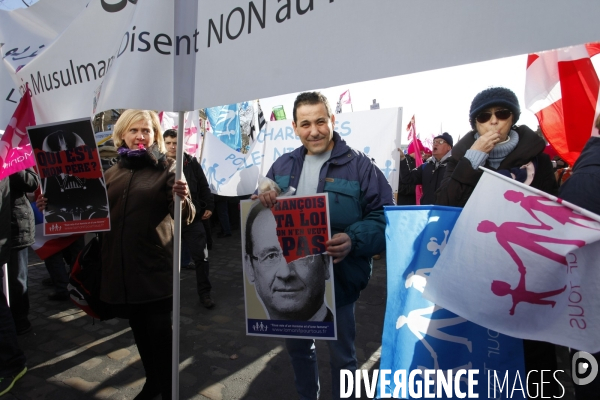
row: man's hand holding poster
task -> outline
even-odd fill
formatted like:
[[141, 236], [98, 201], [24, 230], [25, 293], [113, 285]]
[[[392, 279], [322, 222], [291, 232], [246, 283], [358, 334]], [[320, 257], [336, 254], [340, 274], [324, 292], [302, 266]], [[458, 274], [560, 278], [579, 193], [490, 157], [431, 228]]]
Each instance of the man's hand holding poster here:
[[90, 119], [81, 119], [72, 121], [36, 126], [27, 129], [35, 155], [38, 170], [42, 183], [42, 193], [48, 200], [44, 216], [44, 235], [52, 235], [101, 231], [110, 230], [110, 224], [106, 188], [93, 130]]
[[246, 305], [247, 335], [253, 335], [299, 338], [336, 339], [333, 270], [331, 258], [326, 252], [326, 243], [330, 237], [328, 203], [326, 195], [281, 197], [273, 208], [266, 208], [258, 201], [241, 201], [242, 253], [244, 269], [244, 284]]

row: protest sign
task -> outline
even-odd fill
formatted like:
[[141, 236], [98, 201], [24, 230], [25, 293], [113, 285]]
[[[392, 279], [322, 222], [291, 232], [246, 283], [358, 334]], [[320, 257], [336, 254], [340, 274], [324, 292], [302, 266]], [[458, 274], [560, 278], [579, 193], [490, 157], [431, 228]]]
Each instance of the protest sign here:
[[[95, 89], [102, 85], [97, 105], [97, 111], [120, 108], [188, 111], [300, 91], [388, 77], [573, 45], [597, 40], [594, 17], [600, 9], [600, 5], [589, 1], [533, 0], [529, 1], [509, 0], [502, 9], [487, 2], [438, 3], [435, 7], [421, 1], [380, 1], [373, 7], [370, 2], [326, 1], [300, 1], [292, 2], [231, 0], [227, 2], [204, 1], [89, 1], [42, 0], [20, 13], [1, 11], [0, 16], [0, 40], [6, 66], [14, 85], [0, 85], [2, 98], [18, 99], [23, 84], [29, 83], [39, 124], [87, 116], [91, 114]], [[311, 49], [319, 63], [294, 63], [298, 48]], [[511, 30], [472, 16], [495, 12], [499, 21], [512, 21]], [[10, 117], [16, 105], [10, 101], [0, 101], [0, 116]], [[295, 46], [263, 46], [268, 43], [291, 43]], [[347, 29], [359, 25], [372, 34], [366, 36], [362, 29]], [[247, 65], [261, 65], [249, 74]], [[418, 16], [399, 23], [401, 16]], [[428, 25], [428, 30], [422, 30], [424, 14]], [[336, 38], [334, 47], [324, 38]], [[472, 35], [478, 31], [485, 31], [487, 35]], [[25, 18], [34, 12], [38, 18]], [[368, 20], [358, 17], [369, 13]], [[39, 25], [49, 29], [33, 29]]]
[[326, 253], [325, 242], [330, 239], [328, 200], [327, 195], [281, 197], [272, 209], [265, 208], [259, 201], [241, 201], [242, 256], [244, 268], [244, 286], [246, 310], [246, 333], [250, 335], [297, 338], [336, 339], [335, 308], [332, 260]]
[[[300, 139], [295, 135], [291, 119], [282, 121], [270, 121], [261, 129], [247, 154], [237, 152], [213, 140], [205, 140], [201, 163], [207, 176], [218, 176], [219, 186], [210, 187], [213, 193], [225, 196], [237, 196], [250, 194], [255, 191], [258, 175], [265, 176], [276, 159], [302, 145]], [[373, 159], [388, 181], [394, 192], [397, 191], [399, 176], [399, 165], [400, 129], [402, 122], [402, 108], [390, 108], [386, 109], [339, 114], [335, 115], [335, 125], [334, 129], [349, 146], [366, 154]]]
[[549, 342], [590, 352], [598, 352], [600, 348], [597, 333], [600, 326], [600, 317], [593, 310], [600, 308], [598, 256], [600, 247], [600, 216], [596, 215], [522, 183], [484, 168], [484, 172], [456, 223], [454, 232], [430, 276], [424, 293], [425, 297], [467, 319], [493, 330], [515, 337]]
[[44, 234], [49, 235], [103, 231], [110, 230], [110, 225], [106, 187], [90, 118], [81, 119], [53, 124], [41, 125], [27, 129], [33, 151], [35, 155], [38, 172], [42, 181], [42, 191], [48, 202], [44, 215]]
[[102, 132], [96, 132], [95, 135], [95, 140], [97, 145], [102, 145], [112, 138], [112, 131], [106, 131]]
[[[424, 298], [422, 294], [429, 284], [430, 275], [439, 267], [436, 262], [447, 249], [448, 240], [456, 229], [455, 224], [461, 212], [461, 208], [433, 206], [394, 206], [385, 208], [387, 224], [386, 237], [388, 295], [383, 332], [380, 370], [405, 371], [406, 376], [417, 369], [423, 372], [415, 379], [425, 385], [424, 371], [446, 371], [455, 376], [462, 370], [479, 370], [475, 392], [482, 398], [498, 398], [492, 395], [497, 382], [493, 376], [499, 376], [501, 381], [507, 375], [511, 385], [518, 376], [525, 380], [522, 340], [513, 338], [475, 324]], [[380, 389], [388, 394], [401, 390], [393, 379]], [[455, 382], [465, 393], [468, 379], [464, 376]], [[511, 398], [523, 399], [522, 392], [518, 390]], [[402, 393], [405, 399], [407, 385], [404, 385]], [[439, 396], [435, 398], [456, 398], [452, 396]], [[385, 397], [383, 391], [378, 398]]]

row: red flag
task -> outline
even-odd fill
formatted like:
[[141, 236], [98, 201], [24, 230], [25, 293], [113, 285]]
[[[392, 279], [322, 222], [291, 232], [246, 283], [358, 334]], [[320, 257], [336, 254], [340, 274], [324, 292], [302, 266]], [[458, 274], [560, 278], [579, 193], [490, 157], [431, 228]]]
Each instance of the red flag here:
[[[35, 202], [30, 202], [35, 216], [36, 223], [35, 228], [35, 243], [30, 247], [35, 251], [39, 258], [43, 260], [56, 253], [63, 250], [77, 240], [82, 234], [57, 235], [49, 236], [44, 236], [43, 227], [43, 218], [42, 214], [37, 207]], [[36, 193], [36, 199], [41, 191], [41, 190], [37, 190]]]
[[275, 121], [277, 120], [275, 115], [274, 112], [272, 112], [270, 117], [270, 121]]
[[594, 131], [594, 121], [599, 112], [597, 108], [600, 86], [598, 77], [590, 58], [600, 52], [600, 43], [592, 43], [555, 50], [533, 54], [529, 54], [527, 64], [525, 97], [526, 107], [536, 114], [542, 131], [547, 139], [565, 161], [571, 165], [574, 164], [585, 144]]
[[35, 125], [35, 119], [29, 89], [21, 99], [0, 141], [0, 179], [35, 165], [35, 158], [29, 140], [26, 127]]
[[[409, 142], [409, 146], [412, 145], [414, 149], [415, 160], [415, 164], [417, 168], [423, 164], [421, 153], [423, 149], [421, 141], [417, 138], [416, 131], [415, 116], [413, 115], [406, 129], [409, 132], [408, 137]], [[422, 185], [416, 185], [415, 192], [416, 200], [416, 204], [420, 206], [420, 200], [422, 196]]]

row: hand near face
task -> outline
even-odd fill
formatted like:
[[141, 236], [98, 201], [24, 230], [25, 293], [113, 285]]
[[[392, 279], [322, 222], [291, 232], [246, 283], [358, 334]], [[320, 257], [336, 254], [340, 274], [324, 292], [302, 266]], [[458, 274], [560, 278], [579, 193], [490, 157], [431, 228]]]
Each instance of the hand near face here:
[[251, 198], [252, 200], [259, 199], [264, 207], [271, 208], [277, 203], [277, 191], [274, 190], [270, 190], [270, 191], [262, 193], [258, 195], [252, 195]]
[[338, 233], [333, 236], [330, 240], [325, 243], [327, 247], [327, 254], [333, 257], [333, 263], [339, 263], [349, 254], [351, 250], [352, 242], [349, 236], [345, 233]]
[[478, 138], [471, 147], [471, 149], [481, 151], [489, 154], [496, 144], [500, 143], [500, 134], [497, 132], [492, 131], [494, 130], [489, 130]]
[[187, 185], [187, 182], [184, 180], [178, 180], [174, 183], [173, 188], [173, 194], [178, 196], [182, 199], [184, 199], [189, 193]]

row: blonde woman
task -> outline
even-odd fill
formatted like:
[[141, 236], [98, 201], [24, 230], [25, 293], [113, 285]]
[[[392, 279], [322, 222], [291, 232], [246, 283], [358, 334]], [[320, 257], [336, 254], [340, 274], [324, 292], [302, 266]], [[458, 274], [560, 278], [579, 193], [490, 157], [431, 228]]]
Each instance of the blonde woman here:
[[[111, 305], [115, 316], [128, 319], [133, 333], [146, 374], [146, 383], [135, 400], [151, 399], [161, 394], [163, 399], [171, 399], [172, 288], [173, 218], [175, 201], [182, 201], [182, 221], [189, 225], [195, 216], [195, 209], [189, 195], [187, 184], [184, 180], [175, 180], [174, 160], [167, 158], [158, 116], [155, 112], [146, 110], [125, 110], [117, 122], [113, 134], [113, 139], [120, 156], [120, 161], [105, 172], [105, 178], [110, 210], [111, 230], [101, 235], [102, 263], [101, 300]], [[46, 198], [40, 197], [38, 204], [42, 210], [46, 205]]]

